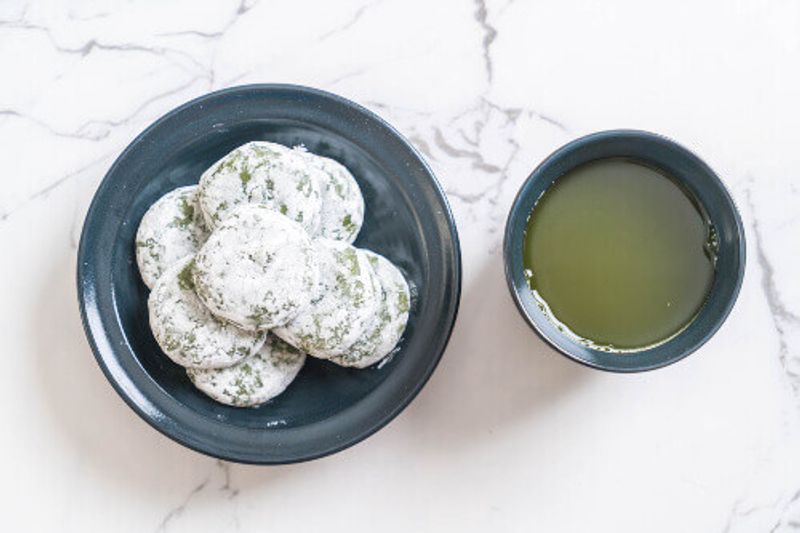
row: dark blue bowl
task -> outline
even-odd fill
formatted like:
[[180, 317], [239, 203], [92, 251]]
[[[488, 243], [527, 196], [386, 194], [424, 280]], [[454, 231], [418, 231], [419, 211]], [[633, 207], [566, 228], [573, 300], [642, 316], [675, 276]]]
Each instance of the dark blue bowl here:
[[[203, 453], [238, 462], [270, 464], [307, 460], [339, 451], [367, 437], [393, 419], [419, 392], [437, 365], [450, 336], [459, 304], [461, 281], [460, 249], [454, 221], [442, 190], [424, 160], [399, 133], [373, 113], [341, 97], [310, 88], [282, 85], [254, 85], [227, 89], [198, 98], [163, 116], [136, 138], [118, 158], [98, 188], [85, 220], [78, 256], [78, 292], [85, 331], [100, 367], [119, 394], [148, 423], [174, 440]], [[205, 168], [237, 146], [251, 140], [267, 140], [289, 145], [303, 144], [312, 152], [334, 158], [350, 169], [360, 184], [366, 203], [366, 219], [356, 245], [376, 251], [395, 261], [415, 288], [407, 331], [395, 356], [385, 364], [358, 371], [311, 358], [288, 390], [270, 403], [251, 409], [233, 408], [214, 402], [194, 389], [182, 368], [172, 363], [159, 349], [148, 326], [147, 291], [140, 278], [134, 256], [134, 238], [140, 219], [153, 201], [176, 187], [196, 183]]]
[[[614, 130], [592, 134], [578, 139], [559, 149], [542, 162], [525, 181], [511, 208], [507, 222], [504, 241], [504, 257], [507, 282], [516, 305], [527, 322], [547, 343], [571, 359], [597, 369], [620, 372], [634, 372], [654, 369], [674, 363], [698, 349], [718, 330], [730, 312], [738, 295], [745, 269], [745, 237], [740, 217], [731, 197], [714, 171], [689, 150], [664, 137], [647, 132], [630, 130]], [[528, 220], [540, 195], [558, 178], [576, 167], [591, 161], [607, 158], [627, 158], [661, 170], [671, 177], [694, 199], [709, 218], [717, 232], [719, 249], [714, 280], [707, 299], [696, 317], [686, 329], [665, 343], [633, 352], [616, 353], [593, 349], [562, 333], [538, 306], [524, 273], [523, 258], [524, 234]]]

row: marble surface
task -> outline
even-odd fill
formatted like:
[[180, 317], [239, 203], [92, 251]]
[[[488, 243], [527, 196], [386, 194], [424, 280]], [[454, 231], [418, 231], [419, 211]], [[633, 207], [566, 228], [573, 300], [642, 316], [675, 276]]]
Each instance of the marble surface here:
[[[44, 531], [432, 531], [786, 532], [800, 529], [800, 154], [800, 4], [796, 0], [675, 2], [516, 0], [383, 1], [55, 2], [0, 2], [0, 245], [2, 365], [0, 399], [5, 417], [0, 459], [3, 530]], [[213, 89], [250, 82], [294, 82], [323, 88], [360, 102], [390, 121], [424, 153], [448, 193], [462, 239], [465, 278], [461, 313], [449, 348], [427, 387], [402, 415], [373, 437], [341, 454], [304, 464], [267, 468], [226, 464], [187, 450], [159, 435], [130, 411], [111, 389], [93, 360], [80, 325], [75, 292], [76, 242], [91, 195], [114, 158], [151, 121], [179, 104]], [[698, 152], [723, 178], [738, 203], [747, 229], [749, 261], [741, 297], [725, 326], [700, 352], [672, 367], [640, 375], [613, 375], [585, 369], [544, 347], [519, 318], [505, 288], [499, 247], [505, 215], [518, 185], [544, 156], [565, 142], [589, 132], [616, 127], [644, 128], [671, 136]]]

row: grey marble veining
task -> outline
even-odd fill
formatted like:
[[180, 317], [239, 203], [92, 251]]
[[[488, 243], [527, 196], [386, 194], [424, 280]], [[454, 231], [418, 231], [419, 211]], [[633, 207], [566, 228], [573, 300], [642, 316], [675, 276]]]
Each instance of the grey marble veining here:
[[[372, 531], [518, 531], [788, 532], [800, 529], [800, 198], [796, 176], [800, 161], [795, 132], [800, 120], [800, 4], [792, 0], [688, 3], [493, 0], [296, 2], [231, 0], [210, 3], [30, 2], [11, 0], [0, 5], [0, 141], [0, 246], [0, 274], [7, 280], [0, 306], [4, 361], [0, 392], [8, 421], [0, 469], [13, 483], [2, 484], [5, 529], [80, 531]], [[427, 159], [447, 191], [460, 231], [465, 272], [462, 309], [448, 352], [425, 390], [399, 418], [369, 440], [336, 456], [305, 464], [265, 469], [229, 464], [195, 454], [165, 439], [139, 420], [112, 391], [93, 361], [80, 327], [74, 289], [75, 252], [84, 214], [101, 177], [122, 149], [154, 119], [193, 97], [230, 85], [261, 82], [302, 83], [335, 92], [373, 109], [407, 136]], [[570, 139], [593, 131], [620, 127], [642, 128], [665, 134], [692, 148], [723, 176], [740, 208], [747, 230], [749, 263], [740, 300], [725, 326], [701, 351], [673, 367], [637, 376], [613, 376], [584, 369], [548, 350], [523, 324], [506, 293], [499, 250], [507, 210], [520, 184], [543, 158]]]

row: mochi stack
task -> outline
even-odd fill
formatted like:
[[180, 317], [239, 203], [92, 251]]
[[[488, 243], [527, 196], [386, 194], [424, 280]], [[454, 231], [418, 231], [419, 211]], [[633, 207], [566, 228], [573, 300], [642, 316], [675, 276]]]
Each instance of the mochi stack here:
[[344, 166], [333, 160], [279, 144], [257, 141], [240, 146], [215, 163], [201, 176], [199, 185], [177, 188], [155, 202], [142, 218], [136, 237], [137, 262], [144, 283], [152, 290], [148, 302], [150, 327], [159, 346], [172, 361], [186, 368], [189, 378], [200, 391], [223, 404], [241, 407], [258, 406], [283, 392], [298, 374], [308, 355], [359, 369], [375, 364], [393, 351], [406, 328], [411, 295], [404, 274], [389, 260], [374, 252], [352, 246], [364, 220], [364, 201], [356, 180]]

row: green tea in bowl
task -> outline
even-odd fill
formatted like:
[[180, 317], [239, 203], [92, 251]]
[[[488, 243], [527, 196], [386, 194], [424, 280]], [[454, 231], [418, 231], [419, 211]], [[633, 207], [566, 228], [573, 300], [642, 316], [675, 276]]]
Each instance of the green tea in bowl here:
[[732, 198], [715, 172], [695, 154], [666, 137], [639, 130], [609, 130], [574, 139], [545, 158], [522, 184], [510, 208], [503, 239], [503, 260], [510, 295], [522, 317], [545, 343], [572, 360], [596, 369], [625, 373], [647, 371], [670, 365], [696, 351], [719, 330], [733, 307], [743, 280], [746, 251], [742, 222]]
[[679, 333], [694, 319], [707, 297], [714, 278], [716, 251], [714, 228], [692, 198], [670, 177], [646, 165], [625, 158], [609, 158], [589, 162], [572, 169], [555, 180], [538, 199], [525, 228], [523, 259], [529, 285], [540, 305], [560, 329], [599, 349], [622, 352], [658, 345]]

